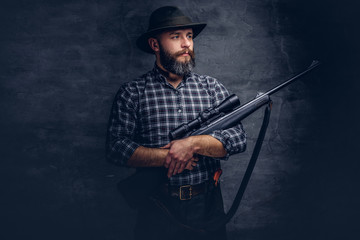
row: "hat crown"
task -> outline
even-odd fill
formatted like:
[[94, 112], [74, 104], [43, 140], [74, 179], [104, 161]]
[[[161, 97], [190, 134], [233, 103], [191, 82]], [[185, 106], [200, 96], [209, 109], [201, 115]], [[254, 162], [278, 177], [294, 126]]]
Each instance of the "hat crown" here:
[[177, 29], [179, 28], [183, 29], [188, 28], [192, 28], [193, 32], [193, 39], [206, 27], [206, 23], [196, 23], [192, 22], [190, 18], [184, 15], [184, 14], [178, 7], [170, 6], [166, 6], [157, 9], [150, 15], [149, 24], [148, 30], [139, 37], [136, 42], [137, 46], [142, 50], [148, 53], [154, 53], [148, 42], [148, 39], [155, 36], [159, 33], [164, 31]]
[[150, 17], [148, 31], [159, 28], [170, 26], [182, 25], [191, 24], [192, 22], [190, 18], [184, 15], [184, 14], [178, 7], [170, 6], [167, 6], [159, 8], [152, 13]]

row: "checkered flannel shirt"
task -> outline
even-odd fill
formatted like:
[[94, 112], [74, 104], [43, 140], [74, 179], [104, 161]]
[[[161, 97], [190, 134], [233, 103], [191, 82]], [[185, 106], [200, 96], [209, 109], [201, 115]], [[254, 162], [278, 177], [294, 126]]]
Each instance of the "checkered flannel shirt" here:
[[[155, 64], [155, 68], [136, 80], [123, 84], [120, 88], [114, 100], [111, 112], [108, 129], [107, 150], [107, 155], [110, 161], [116, 164], [125, 166], [128, 160], [136, 149], [140, 146], [155, 148], [163, 146], [170, 142], [169, 135], [170, 131], [183, 123], [187, 123], [197, 117], [199, 113], [210, 107], [217, 105], [229, 95], [224, 86], [215, 79], [211, 77], [192, 73], [185, 76], [183, 80], [176, 89], [171, 84], [170, 85]], [[227, 156], [220, 158], [213, 158], [200, 156], [197, 166], [192, 170], [185, 170], [181, 173], [173, 176], [169, 179], [171, 185], [177, 186], [190, 184], [192, 185], [201, 183], [211, 178], [213, 173], [220, 167], [220, 160], [227, 160], [229, 155], [244, 151], [246, 147], [246, 135], [240, 122], [237, 126], [224, 130], [216, 130], [210, 135], [219, 140], [223, 145], [227, 152]]]

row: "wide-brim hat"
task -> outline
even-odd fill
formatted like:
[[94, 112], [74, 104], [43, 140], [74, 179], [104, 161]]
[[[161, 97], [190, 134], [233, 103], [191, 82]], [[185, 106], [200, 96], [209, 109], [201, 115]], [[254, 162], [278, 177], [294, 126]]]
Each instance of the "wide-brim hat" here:
[[151, 14], [149, 22], [149, 26], [147, 32], [143, 34], [137, 39], [136, 43], [139, 48], [144, 51], [148, 53], [154, 53], [148, 42], [148, 38], [156, 36], [155, 35], [164, 31], [173, 29], [192, 28], [193, 30], [193, 39], [206, 27], [206, 23], [194, 23], [189, 17], [185, 16], [181, 10], [177, 7], [171, 6], [166, 6], [157, 9]]

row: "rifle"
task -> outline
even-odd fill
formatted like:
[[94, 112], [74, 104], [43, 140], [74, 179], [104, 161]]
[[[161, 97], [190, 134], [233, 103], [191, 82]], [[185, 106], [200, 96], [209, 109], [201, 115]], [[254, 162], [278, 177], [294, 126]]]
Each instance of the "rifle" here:
[[[254, 99], [241, 106], [238, 98], [234, 93], [228, 97], [218, 105], [201, 112], [198, 117], [191, 121], [181, 125], [170, 132], [169, 136], [171, 140], [182, 138], [186, 136], [209, 134], [216, 130], [223, 129], [227, 129], [234, 126], [251, 114], [262, 107], [271, 103], [270, 95], [271, 95], [293, 82], [320, 65], [320, 61], [314, 60], [310, 66], [305, 70], [284, 82], [264, 93], [259, 95]], [[136, 208], [156, 190], [161, 183], [166, 181], [166, 169], [162, 168], [138, 168], [136, 173], [118, 183], [118, 188], [124, 197], [126, 201], [132, 208]], [[225, 223], [233, 216], [236, 211], [249, 180], [257, 159], [259, 153], [269, 120], [270, 108], [266, 108], [264, 120], [255, 147], [239, 189], [232, 206], [227, 214], [227, 219], [222, 219], [221, 223]]]
[[228, 97], [216, 107], [210, 108], [199, 114], [197, 118], [187, 123], [181, 125], [169, 133], [171, 140], [179, 139], [186, 136], [209, 134], [216, 130], [229, 128], [234, 126], [242, 120], [263, 106], [271, 102], [270, 96], [286, 86], [290, 84], [315, 68], [320, 65], [320, 61], [314, 60], [310, 66], [307, 69], [275, 87], [266, 92], [259, 95], [254, 99], [239, 107], [240, 102], [237, 96], [233, 94]]

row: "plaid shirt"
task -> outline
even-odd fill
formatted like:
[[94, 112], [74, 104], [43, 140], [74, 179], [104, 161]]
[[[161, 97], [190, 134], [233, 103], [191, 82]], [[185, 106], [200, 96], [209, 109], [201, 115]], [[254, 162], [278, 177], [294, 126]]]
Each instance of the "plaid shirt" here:
[[[173, 129], [182, 124], [190, 121], [197, 117], [199, 113], [210, 107], [217, 105], [229, 95], [224, 86], [215, 79], [211, 77], [192, 73], [184, 77], [182, 81], [176, 89], [172, 86], [160, 72], [155, 63], [154, 69], [136, 80], [123, 84], [120, 88], [114, 100], [108, 127], [107, 154], [108, 158], [115, 164], [126, 166], [127, 161], [132, 155], [136, 148], [140, 146], [155, 148], [163, 146], [170, 142], [168, 133]], [[171, 177], [169, 180], [171, 185], [199, 184], [211, 178], [213, 173], [220, 167], [220, 160], [227, 160], [229, 155], [244, 151], [246, 147], [246, 137], [241, 123], [230, 129], [214, 131], [211, 135], [220, 141], [223, 145], [227, 152], [227, 156], [217, 159], [203, 156], [199, 156], [199, 160], [197, 166], [192, 170], [185, 170], [181, 173]]]

